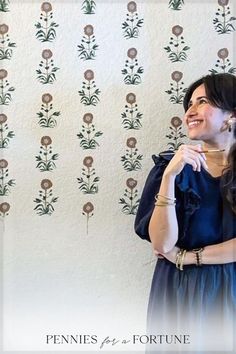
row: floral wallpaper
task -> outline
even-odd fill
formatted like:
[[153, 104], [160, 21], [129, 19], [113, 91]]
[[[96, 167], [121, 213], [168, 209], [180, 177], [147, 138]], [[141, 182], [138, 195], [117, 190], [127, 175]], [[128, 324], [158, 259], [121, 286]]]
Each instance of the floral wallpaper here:
[[[57, 92], [53, 87], [57, 81], [63, 86], [59, 72], [66, 69], [80, 74], [81, 80], [77, 82], [77, 112], [79, 119], [78, 130], [70, 140], [70, 145], [75, 145], [80, 163], [80, 171], [74, 178], [75, 184], [71, 186], [81, 203], [81, 216], [85, 216], [86, 233], [88, 233], [90, 218], [96, 223], [96, 203], [94, 196], [100, 193], [101, 185], [106, 184], [105, 177], [106, 171], [99, 168], [101, 157], [101, 146], [110, 139], [109, 128], [103, 129], [98, 125], [101, 120], [101, 110], [98, 106], [108, 107], [111, 114], [113, 109], [102, 90], [101, 72], [106, 69], [98, 57], [111, 55], [106, 50], [101, 39], [103, 34], [101, 6], [101, 2], [88, 0], [77, 3], [76, 9], [80, 19], [77, 25], [76, 47], [69, 49], [77, 62], [77, 67], [70, 67], [70, 63], [64, 62], [57, 56], [58, 42], [68, 45], [60, 21], [59, 9], [61, 5], [57, 0], [50, 2], [42, 2], [38, 1], [31, 5], [37, 13], [37, 17], [26, 17], [32, 34], [31, 39], [32, 43], [38, 42], [37, 51], [38, 58], [32, 62], [36, 71], [31, 73], [35, 88], [41, 85], [41, 95], [38, 95], [33, 86], [31, 99], [35, 113], [34, 123], [41, 135], [40, 140], [34, 139], [35, 155], [30, 158], [36, 162], [30, 169], [36, 169], [41, 177], [40, 189], [37, 196], [38, 182], [32, 179], [36, 195], [31, 197], [35, 205], [33, 209], [38, 216], [52, 215], [57, 212], [57, 203], [63, 203], [64, 195], [58, 195], [57, 186], [54, 182], [63, 152], [58, 153], [58, 141], [54, 141], [54, 132], [60, 130], [60, 122], [67, 113], [58, 107]], [[110, 200], [125, 215], [136, 215], [142, 184], [142, 170], [147, 158], [145, 150], [145, 120], [144, 105], [148, 104], [148, 93], [144, 102], [140, 99], [145, 88], [145, 72], [150, 69], [146, 66], [143, 42], [148, 40], [152, 26], [145, 17], [146, 10], [151, 5], [136, 1], [120, 1], [119, 5], [120, 15], [120, 26], [112, 29], [119, 40], [118, 49], [119, 59], [112, 70], [120, 74], [120, 80], [114, 84], [120, 88], [117, 92], [120, 102], [120, 117], [113, 118], [113, 122], [123, 137], [121, 145], [113, 146], [120, 149], [120, 165], [117, 165], [117, 174], [122, 173], [124, 182], [116, 187], [120, 189], [120, 198]], [[189, 29], [189, 11], [192, 1], [165, 1], [161, 6], [166, 6], [171, 25], [166, 26], [165, 33], [161, 33], [160, 29], [154, 29], [158, 40], [161, 35], [164, 45], [158, 47], [162, 55], [162, 62], [157, 63], [154, 56], [150, 65], [158, 65], [158, 70], [165, 71], [164, 80], [158, 83], [156, 77], [157, 94], [166, 94], [165, 104], [170, 106], [171, 116], [165, 116], [165, 134], [160, 140], [165, 139], [165, 145], [161, 148], [177, 149], [186, 139], [177, 105], [181, 107], [187, 86], [190, 82], [189, 73], [197, 62], [191, 53], [195, 46], [199, 46], [200, 38], [192, 39]], [[22, 45], [23, 38], [16, 43], [14, 39], [14, 28], [9, 25], [10, 15], [14, 21], [14, 1], [0, 0], [0, 10], [2, 14], [0, 56], [1, 63], [0, 76], [1, 91], [0, 96], [1, 113], [0, 118], [0, 147], [5, 156], [0, 161], [0, 194], [1, 198], [0, 211], [2, 218], [8, 216], [15, 205], [8, 202], [8, 196], [14, 192], [14, 187], [17, 183], [17, 174], [11, 176], [11, 164], [6, 160], [13, 140], [19, 138], [14, 131], [14, 119], [8, 115], [8, 106], [15, 106], [14, 95], [18, 88], [14, 86], [14, 67], [6, 64], [14, 58], [16, 49]], [[236, 17], [234, 16], [233, 3], [228, 0], [217, 0], [211, 15], [208, 19], [214, 39], [214, 58], [210, 67], [204, 66], [201, 74], [223, 72], [236, 73], [236, 69], [232, 51], [232, 39], [236, 29]], [[118, 62], [123, 64], [119, 69]], [[131, 223], [133, 218], [126, 221]]]

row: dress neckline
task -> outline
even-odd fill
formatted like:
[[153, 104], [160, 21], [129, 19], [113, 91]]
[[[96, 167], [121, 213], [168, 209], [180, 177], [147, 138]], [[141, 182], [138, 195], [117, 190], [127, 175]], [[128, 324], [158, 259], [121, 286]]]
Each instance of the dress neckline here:
[[222, 176], [223, 175], [215, 176], [211, 175], [209, 171], [208, 171], [204, 168], [202, 166], [202, 171], [205, 171], [203, 172], [211, 178], [211, 179], [215, 180], [219, 180]]

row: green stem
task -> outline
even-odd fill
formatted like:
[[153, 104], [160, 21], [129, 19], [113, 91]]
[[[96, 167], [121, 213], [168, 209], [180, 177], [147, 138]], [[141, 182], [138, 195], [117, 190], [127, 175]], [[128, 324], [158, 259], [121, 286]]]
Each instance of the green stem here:
[[90, 169], [88, 166], [88, 189], [90, 189]]
[[47, 203], [47, 190], [45, 190], [45, 196], [44, 194], [45, 198], [44, 202], [45, 208], [46, 211]]
[[225, 11], [225, 6], [223, 6], [223, 23], [224, 33], [226, 28], [226, 24]]
[[45, 28], [46, 32], [46, 37], [47, 39], [48, 31], [48, 13], [46, 13], [46, 22], [45, 20], [46, 24], [46, 30]]
[[1, 122], [0, 126], [1, 132], [1, 142], [0, 140], [1, 145], [0, 146], [3, 147], [3, 125]]
[[46, 115], [47, 123], [48, 125], [49, 118], [49, 114], [48, 103], [46, 103]]
[[91, 88], [90, 82], [89, 80], [89, 85], [88, 92], [89, 102], [91, 97], [91, 96], [90, 92]]
[[2, 179], [1, 177], [2, 181], [2, 186], [1, 184], [2, 189], [1, 187], [2, 190], [2, 195], [4, 195], [3, 191], [4, 189], [4, 170], [5, 169], [1, 168]]
[[48, 150], [47, 145], [45, 149], [46, 150], [45, 161], [47, 166], [48, 158]]
[[[90, 143], [91, 138], [90, 137], [90, 132], [89, 123], [87, 123], [88, 127], [87, 133], [88, 137], [88, 142]], [[89, 130], [89, 131], [88, 132], [88, 130]]]
[[87, 212], [87, 216], [86, 229], [86, 233], [88, 236], [88, 225], [89, 219], [89, 215]]
[[130, 196], [131, 204], [131, 209], [133, 206], [133, 189], [131, 189], [131, 198]]

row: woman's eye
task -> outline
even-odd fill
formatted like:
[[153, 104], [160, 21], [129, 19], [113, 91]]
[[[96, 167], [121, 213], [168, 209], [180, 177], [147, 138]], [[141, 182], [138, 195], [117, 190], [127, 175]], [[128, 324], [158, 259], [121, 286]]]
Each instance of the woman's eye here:
[[200, 104], [209, 102], [205, 99], [200, 99], [199, 102]]

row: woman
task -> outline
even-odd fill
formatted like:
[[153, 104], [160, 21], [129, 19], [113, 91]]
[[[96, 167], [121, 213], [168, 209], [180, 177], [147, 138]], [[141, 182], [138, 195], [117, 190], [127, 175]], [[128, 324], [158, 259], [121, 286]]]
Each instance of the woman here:
[[151, 242], [158, 259], [153, 278], [148, 309], [148, 333], [153, 334], [164, 330], [168, 333], [185, 332], [190, 333], [195, 348], [199, 344], [203, 346], [220, 346], [223, 332], [229, 336], [223, 342], [232, 342], [233, 320], [236, 314], [236, 77], [225, 73], [206, 76], [193, 83], [187, 90], [184, 100], [185, 115], [184, 119], [190, 140], [202, 141], [202, 144], [182, 145], [175, 153], [165, 152], [153, 157], [155, 164], [148, 177], [141, 198], [135, 222], [135, 231], [142, 238]]

